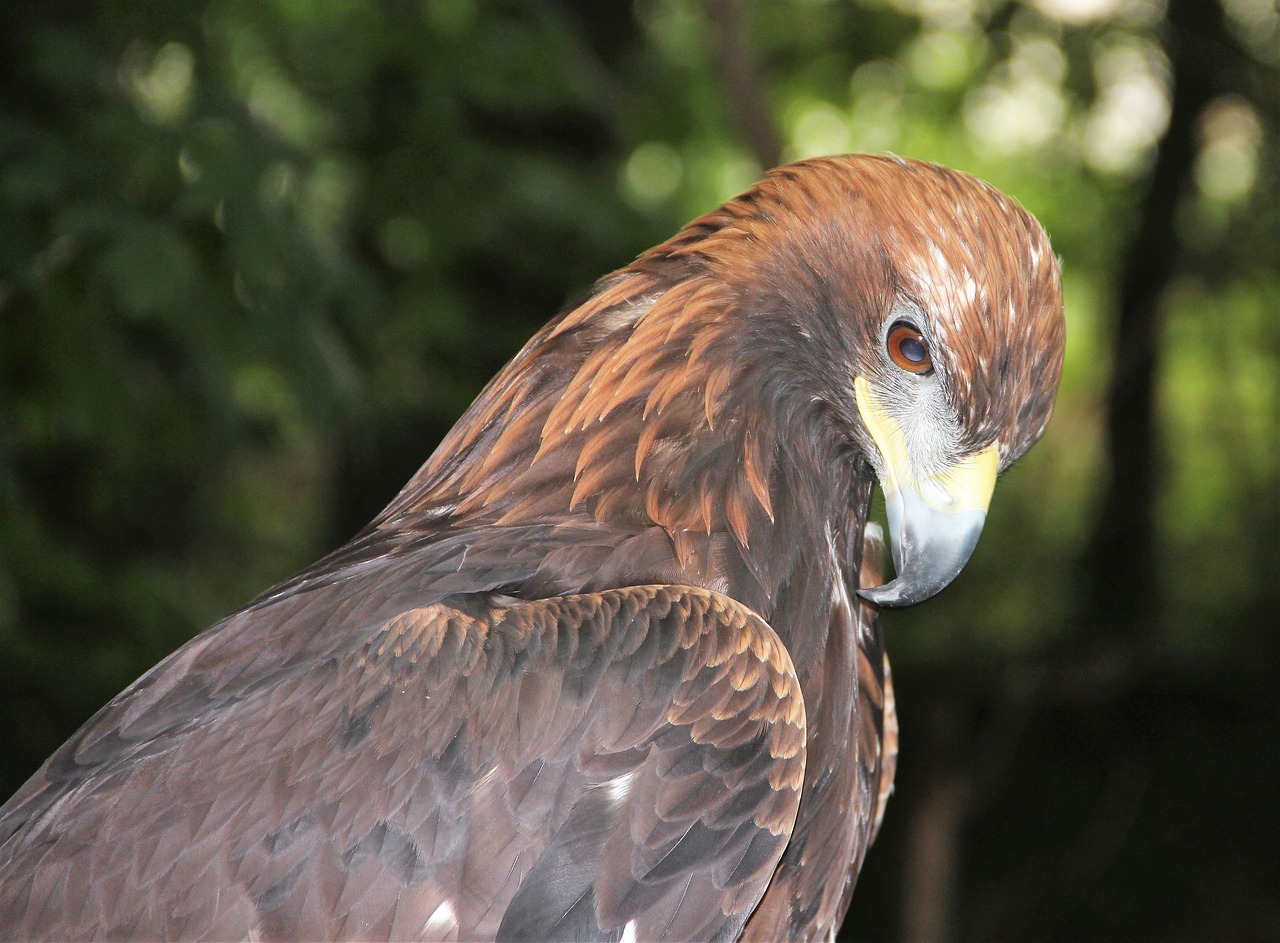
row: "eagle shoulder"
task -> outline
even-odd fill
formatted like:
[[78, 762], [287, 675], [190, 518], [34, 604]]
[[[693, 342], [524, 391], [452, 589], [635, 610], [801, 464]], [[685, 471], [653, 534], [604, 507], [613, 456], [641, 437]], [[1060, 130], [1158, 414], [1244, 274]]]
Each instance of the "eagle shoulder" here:
[[[128, 931], [140, 936], [413, 937], [425, 930], [437, 938], [701, 939], [736, 936], [767, 886], [793, 826], [804, 775], [806, 730], [803, 699], [788, 653], [770, 626], [740, 603], [706, 590], [675, 586], [643, 586], [525, 601], [490, 592], [458, 594], [397, 613], [370, 628], [362, 643], [215, 700], [203, 690], [199, 709], [182, 723], [148, 723], [146, 710], [130, 710], [127, 749], [118, 729], [94, 729], [94, 760], [5, 843], [10, 872], [0, 909], [19, 916], [19, 935], [36, 939]], [[188, 685], [180, 676], [152, 681], [178, 692]], [[86, 887], [83, 897], [68, 901], [58, 889]], [[105, 755], [112, 742], [128, 755], [125, 763]]]

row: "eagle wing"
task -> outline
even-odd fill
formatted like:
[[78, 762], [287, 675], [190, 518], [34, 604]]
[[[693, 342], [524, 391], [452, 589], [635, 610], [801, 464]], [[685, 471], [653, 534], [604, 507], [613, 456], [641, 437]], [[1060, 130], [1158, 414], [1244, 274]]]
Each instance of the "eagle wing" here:
[[86, 936], [634, 940], [734, 938], [763, 893], [792, 830], [805, 771], [804, 703], [788, 653], [768, 624], [728, 596], [686, 587], [643, 586], [527, 601], [487, 592], [459, 594], [377, 620], [346, 650], [239, 671], [239, 684], [218, 686], [225, 673], [208, 665], [218, 629], [194, 641], [111, 704], [45, 765], [0, 815], [0, 855], [21, 878], [3, 884], [6, 932], [25, 938]]

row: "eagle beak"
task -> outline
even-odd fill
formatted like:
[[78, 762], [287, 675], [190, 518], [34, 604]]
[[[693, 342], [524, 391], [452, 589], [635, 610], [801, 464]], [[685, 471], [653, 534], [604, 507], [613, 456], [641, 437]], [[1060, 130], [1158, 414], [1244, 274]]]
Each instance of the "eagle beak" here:
[[879, 606], [891, 608], [910, 606], [930, 598], [947, 586], [963, 570], [979, 540], [998, 470], [998, 452], [996, 444], [964, 458], [939, 473], [921, 477], [914, 473], [902, 430], [875, 397], [864, 377], [854, 381], [859, 411], [885, 463], [881, 483], [885, 498], [896, 578], [883, 586], [858, 590], [858, 595]]

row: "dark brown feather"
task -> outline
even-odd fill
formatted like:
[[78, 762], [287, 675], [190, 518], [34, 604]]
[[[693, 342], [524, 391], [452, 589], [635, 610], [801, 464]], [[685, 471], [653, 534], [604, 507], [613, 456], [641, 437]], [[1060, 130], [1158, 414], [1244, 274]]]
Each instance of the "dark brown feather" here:
[[[294, 676], [236, 697], [199, 738], [173, 731], [79, 776], [77, 817], [32, 816], [8, 842], [11, 872], [0, 896], [6, 935], [25, 938], [93, 936], [99, 930], [153, 938], [256, 935], [298, 939], [391, 937], [395, 927], [422, 927], [442, 906], [441, 928], [464, 939], [558, 937], [536, 894], [509, 878], [555, 865], [562, 883], [575, 878], [594, 901], [587, 932], [617, 931], [630, 921], [646, 940], [683, 900], [697, 939], [737, 930], [766, 884], [791, 830], [804, 768], [804, 712], [789, 656], [768, 625], [729, 598], [699, 590], [641, 587], [526, 603], [480, 593], [406, 611], [367, 632], [345, 659], [320, 661]], [[203, 688], [234, 666], [209, 654], [190, 682]], [[556, 860], [555, 849], [570, 839], [594, 847], [593, 858]], [[127, 737], [128, 695], [115, 706], [111, 733]], [[148, 816], [121, 814], [146, 796], [166, 804]], [[59, 894], [94, 873], [87, 896]], [[163, 713], [184, 697], [173, 691], [151, 707]], [[738, 895], [720, 894], [730, 875]]]

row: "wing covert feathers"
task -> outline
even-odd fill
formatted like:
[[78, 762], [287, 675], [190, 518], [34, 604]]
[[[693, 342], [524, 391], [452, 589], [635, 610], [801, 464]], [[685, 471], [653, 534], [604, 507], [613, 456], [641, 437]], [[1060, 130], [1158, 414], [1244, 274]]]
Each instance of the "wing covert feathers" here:
[[[805, 708], [789, 656], [771, 628], [742, 605], [713, 592], [681, 587], [647, 586], [523, 602], [487, 593], [461, 595], [401, 613], [370, 630], [365, 645], [271, 684], [224, 698], [217, 722], [188, 737], [180, 726], [132, 747], [126, 764], [103, 754], [59, 800], [75, 813], [27, 819], [0, 850], [25, 877], [0, 885], [3, 935], [18, 938], [138, 937], [620, 939], [625, 933], [638, 940], [734, 938], [764, 891], [792, 829], [805, 769]], [[91, 732], [101, 745], [117, 735], [106, 729]]]

